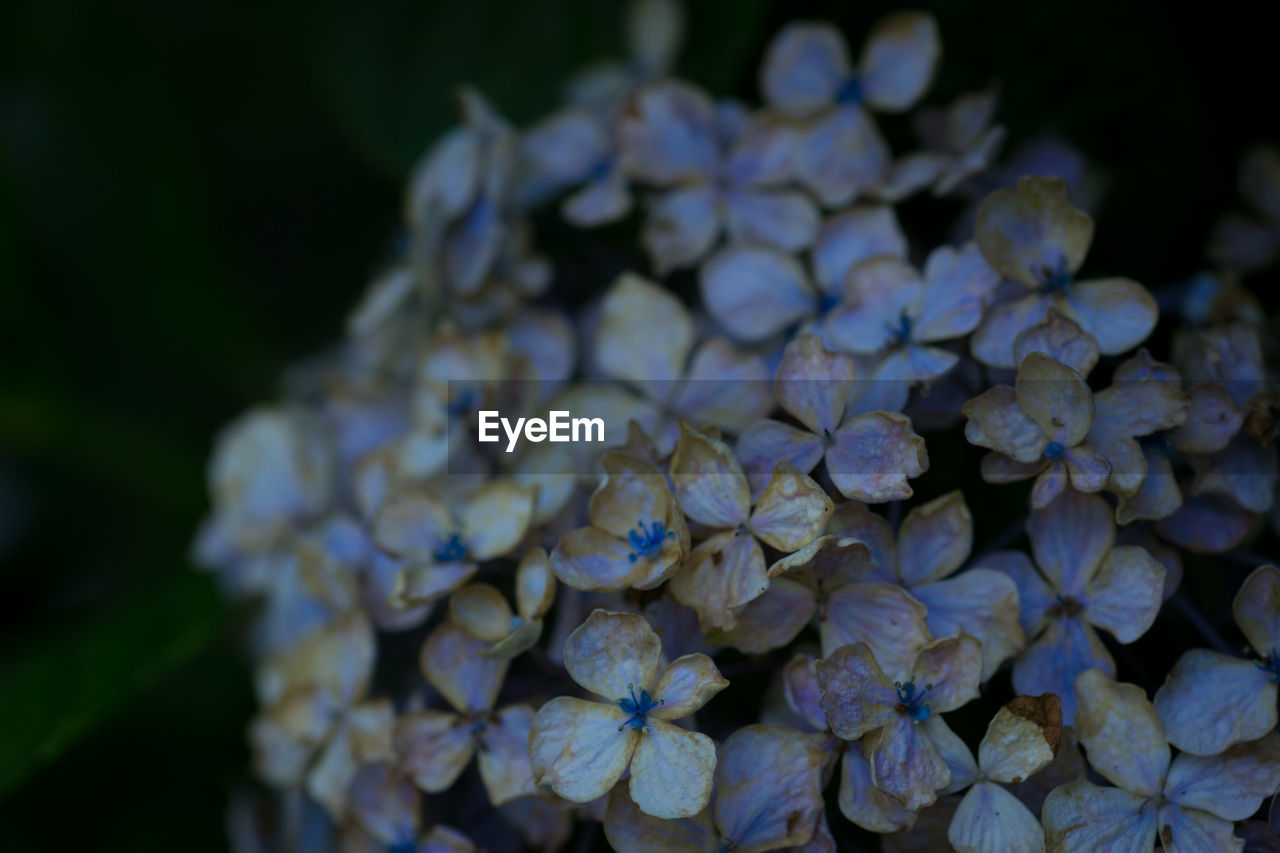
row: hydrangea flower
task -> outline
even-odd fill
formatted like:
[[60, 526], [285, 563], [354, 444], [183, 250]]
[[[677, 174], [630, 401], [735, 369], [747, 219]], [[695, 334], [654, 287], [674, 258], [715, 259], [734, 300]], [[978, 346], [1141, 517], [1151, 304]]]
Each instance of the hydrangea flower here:
[[784, 27], [769, 44], [761, 72], [761, 89], [765, 102], [779, 112], [806, 122], [795, 160], [796, 178], [828, 207], [842, 207], [886, 178], [892, 155], [868, 111], [901, 112], [910, 108], [929, 87], [940, 52], [936, 21], [927, 13], [900, 12], [884, 17], [870, 29], [857, 69], [851, 63], [842, 34], [829, 24], [792, 23]]
[[675, 726], [670, 722], [690, 715], [728, 685], [709, 658], [700, 654], [682, 656], [660, 671], [662, 657], [661, 642], [642, 616], [597, 610], [566, 641], [563, 660], [570, 675], [580, 686], [604, 699], [606, 703], [563, 697], [551, 700], [535, 714], [529, 738], [529, 754], [536, 783], [549, 785], [558, 795], [574, 802], [588, 802], [606, 794], [630, 767], [629, 794], [640, 810], [655, 817], [667, 819], [691, 817], [704, 809], [710, 797], [716, 763], [715, 745], [707, 736]]
[[829, 311], [842, 300], [847, 272], [859, 263], [879, 257], [905, 259], [908, 245], [891, 206], [859, 205], [829, 216], [820, 226], [810, 253], [813, 277], [793, 255], [772, 247], [760, 245], [736, 245], [716, 253], [700, 269], [700, 285], [703, 304], [713, 319], [736, 339], [747, 341], [763, 340], [801, 321], [816, 320], [815, 331], [823, 332]]
[[1014, 340], [1014, 362], [1020, 365], [1032, 352], [1040, 352], [1073, 369], [1083, 377], [1087, 377], [1097, 363], [1100, 356], [1097, 341], [1070, 318], [1054, 307], [1050, 307], [1043, 320], [1022, 330]]
[[924, 152], [933, 173], [932, 182], [934, 195], [947, 195], [970, 178], [986, 171], [998, 155], [1007, 135], [1004, 126], [992, 124], [998, 100], [997, 91], [993, 88], [959, 95], [947, 108], [922, 109], [915, 116], [915, 128], [924, 146]]
[[[829, 313], [823, 326], [825, 340], [837, 349], [863, 357], [869, 375], [856, 389], [855, 397], [886, 401], [880, 408], [897, 411], [905, 404], [908, 392], [917, 383], [928, 383], [952, 369], [961, 356], [937, 345], [965, 336], [976, 327], [1000, 280], [971, 242], [957, 250], [943, 246], [930, 253], [922, 275], [902, 260], [881, 257], [858, 264], [848, 272], [840, 303]], [[855, 404], [860, 412], [867, 409], [868, 403]]]
[[444, 498], [426, 489], [407, 489], [391, 497], [379, 512], [374, 522], [372, 538], [375, 546], [402, 564], [390, 598], [392, 605], [403, 608], [430, 603], [449, 594], [473, 575], [478, 563], [509, 553], [524, 537], [532, 514], [533, 496], [528, 490], [510, 481], [493, 480], [455, 503], [447, 504]]
[[938, 742], [956, 740], [940, 715], [955, 709], [977, 697], [982, 664], [979, 642], [965, 633], [956, 637], [936, 640], [922, 648], [909, 668], [906, 681], [890, 681], [866, 642], [843, 646], [815, 664], [821, 692], [821, 705], [834, 735], [852, 741], [877, 731], [870, 753], [872, 784], [914, 811], [933, 803], [939, 791], [951, 782], [951, 771], [939, 751]]
[[1277, 684], [1280, 680], [1280, 569], [1267, 565], [1253, 571], [1236, 594], [1232, 608], [1236, 624], [1247, 639], [1255, 655], [1253, 659], [1235, 657], [1207, 649], [1191, 649], [1180, 657], [1155, 695], [1153, 703], [1170, 742], [1180, 750], [1197, 755], [1215, 755], [1239, 743], [1255, 740], [1277, 727]]
[[588, 511], [591, 524], [565, 533], [550, 555], [551, 568], [561, 582], [577, 589], [589, 591], [609, 591], [631, 587], [645, 589], [658, 586], [676, 571], [689, 553], [690, 539], [684, 516], [668, 487], [665, 476], [652, 464], [612, 450], [600, 458], [607, 477], [591, 496]]
[[1114, 546], [1115, 526], [1109, 506], [1102, 498], [1068, 491], [1046, 507], [1032, 511], [1026, 527], [1038, 571], [1022, 552], [1010, 552], [987, 556], [987, 564], [1011, 575], [1019, 589], [1023, 630], [1032, 644], [1013, 665], [1013, 686], [1019, 694], [1057, 693], [1061, 701], [1063, 722], [1070, 726], [1075, 718], [1073, 683], [1079, 673], [1092, 668], [1114, 675], [1115, 662], [1098, 637], [1095, 628], [1105, 629], [1121, 643], [1132, 643], [1151, 627], [1162, 602], [1166, 569], [1139, 546]]
[[[972, 777], [963, 781], [970, 785], [949, 824], [947, 839], [958, 853], [1041, 853], [1045, 850], [1044, 834], [1036, 816], [1002, 785], [1021, 783], [1051, 763], [1058, 752], [1062, 729], [1060, 706], [1056, 695], [1046, 694], [1038, 697], [1019, 696], [1004, 705], [992, 720], [979, 746], [977, 762], [971, 765]], [[955, 789], [958, 781], [953, 774], [951, 789]]]
[[961, 410], [967, 420], [964, 437], [972, 444], [994, 450], [982, 460], [981, 476], [988, 482], [1008, 483], [1036, 476], [1030, 503], [1036, 509], [1049, 505], [1069, 484], [1080, 492], [1097, 492], [1105, 486], [1111, 471], [1110, 462], [1086, 441], [1095, 418], [1095, 403], [1089, 386], [1077, 372], [1042, 353], [1031, 352], [1019, 367], [1015, 387], [997, 385], [965, 403]]
[[526, 748], [534, 709], [523, 703], [493, 710], [508, 667], [508, 661], [482, 656], [488, 645], [446, 619], [430, 634], [420, 654], [420, 668], [428, 683], [442, 695], [454, 711], [425, 710], [406, 713], [396, 722], [396, 752], [406, 772], [424, 792], [433, 793], [449, 789], [474, 756], [491, 803], [495, 805], [536, 793]]
[[796, 133], [788, 124], [762, 117], [741, 122], [732, 110], [718, 112], [711, 98], [691, 84], [665, 80], [639, 91], [619, 127], [620, 160], [627, 173], [645, 184], [665, 189], [648, 201], [648, 216], [640, 237], [659, 276], [700, 261], [726, 232], [731, 242], [764, 243], [792, 253], [812, 243], [820, 220], [818, 209], [805, 194], [785, 186], [791, 180]]
[[1079, 705], [1077, 731], [1091, 766], [1115, 787], [1102, 787], [1084, 779], [1053, 790], [1046, 800], [1042, 816], [1048, 850], [1069, 853], [1107, 849], [1152, 849], [1158, 837], [1164, 851], [1242, 850], [1242, 843], [1233, 836], [1233, 821], [1247, 819], [1280, 784], [1280, 735], [1273, 733], [1213, 756], [1172, 755], [1157, 715], [1140, 687], [1114, 682], [1106, 673], [1093, 668], [1080, 674], [1074, 683]]
[[536, 644], [542, 633], [543, 618], [555, 599], [556, 585], [547, 553], [543, 548], [533, 548], [522, 559], [515, 574], [516, 612], [512, 611], [506, 600], [496, 588], [487, 584], [469, 584], [457, 590], [450, 598], [449, 613], [455, 623], [474, 638], [492, 645], [481, 653], [482, 658], [512, 659]]
[[1003, 661], [1021, 651], [1026, 644], [1019, 618], [1018, 588], [1005, 573], [977, 565], [959, 574], [953, 574], [970, 556], [973, 534], [972, 517], [962, 493], [957, 490], [912, 509], [904, 518], [895, 537], [891, 523], [854, 501], [839, 507], [827, 525], [827, 534], [855, 538], [868, 545], [876, 563], [867, 578], [899, 585], [926, 606], [928, 631], [935, 637], [955, 636], [962, 631], [980, 640], [983, 656], [982, 681], [988, 680]]
[[835, 505], [818, 484], [785, 463], [780, 463], [753, 510], [747, 478], [727, 443], [701, 434], [681, 421], [681, 433], [669, 470], [679, 505], [689, 519], [709, 529], [703, 541], [693, 549], [683, 567], [671, 578], [670, 589], [680, 602], [698, 611], [700, 625], [707, 628], [732, 629], [735, 611], [764, 592], [769, 583], [761, 542], [781, 552], [795, 552], [820, 534]]
[[910, 419], [898, 413], [875, 411], [846, 417], [846, 402], [854, 386], [854, 365], [848, 356], [827, 350], [818, 336], [804, 333], [787, 345], [775, 376], [774, 391], [782, 407], [805, 427], [801, 430], [771, 418], [757, 421], [743, 431], [736, 446], [754, 493], [762, 488], [778, 462], [786, 461], [802, 472], [809, 472], [825, 459], [827, 473], [838, 490], [846, 497], [871, 503], [908, 498], [913, 493], [907, 481], [928, 469], [928, 458], [923, 439], [912, 430]]
[[724, 850], [761, 851], [795, 848], [808, 842], [815, 831], [815, 821], [822, 814], [821, 778], [822, 754], [807, 736], [779, 725], [751, 725], [738, 729], [725, 741], [718, 754], [715, 786], [709, 806], [694, 816], [676, 820], [659, 820], [645, 813], [618, 787], [611, 793], [604, 823], [605, 834], [612, 848], [622, 853], [660, 850], [669, 853], [717, 853]]
[[1029, 176], [1020, 178], [1015, 189], [997, 189], [984, 200], [976, 218], [975, 239], [985, 258], [997, 271], [1033, 290], [1030, 294], [993, 306], [972, 338], [972, 352], [979, 361], [994, 367], [1014, 367], [1012, 343], [1021, 331], [1042, 321], [1050, 307], [1055, 307], [1095, 338], [1103, 355], [1118, 355], [1140, 344], [1153, 330], [1158, 315], [1155, 300], [1140, 284], [1121, 277], [1076, 282], [1075, 275], [1082, 264], [1093, 237], [1093, 219], [1070, 203], [1065, 181], [1055, 178]]

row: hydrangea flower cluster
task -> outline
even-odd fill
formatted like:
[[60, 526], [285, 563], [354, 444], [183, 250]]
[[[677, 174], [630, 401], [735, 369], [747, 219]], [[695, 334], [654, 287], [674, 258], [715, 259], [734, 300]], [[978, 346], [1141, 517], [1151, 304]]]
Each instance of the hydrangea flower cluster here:
[[[1211, 271], [1157, 292], [1088, 264], [1095, 220], [1073, 200], [1074, 154], [1053, 148], [1032, 172], [998, 160], [1004, 138], [994, 89], [928, 104], [943, 37], [928, 13], [895, 12], [872, 26], [856, 56], [833, 25], [797, 21], [778, 31], [762, 57], [758, 104], [718, 98], [671, 72], [683, 26], [674, 0], [637, 0], [630, 22], [631, 61], [584, 71], [555, 114], [517, 129], [475, 90], [460, 92], [460, 122], [429, 149], [409, 182], [400, 252], [358, 299], [340, 344], [293, 373], [285, 399], [247, 412], [218, 437], [208, 472], [213, 510], [196, 538], [196, 556], [246, 608], [258, 710], [248, 730], [258, 782], [232, 801], [233, 836], [245, 850], [426, 851], [520, 850], [735, 851], [869, 849], [975, 852], [1280, 849], [1280, 833], [1254, 815], [1280, 787], [1280, 570], [1240, 548], [1277, 523], [1276, 387], [1265, 316], [1237, 279], [1272, 262], [1280, 245], [1280, 158], [1269, 148], [1246, 157], [1241, 188], [1252, 213], [1225, 217], [1210, 241]], [[528, 442], [516, 449], [470, 442], [481, 411], [590, 413], [605, 425], [600, 443]], [[548, 220], [612, 262], [583, 300], [558, 290], [565, 260], [536, 240]], [[1232, 647], [1185, 589], [1183, 559], [1237, 591], [1232, 613], [1248, 647]], [[949, 245], [927, 245], [905, 228], [906, 202], [953, 212], [966, 200]], [[1151, 634], [1173, 649], [1168, 676], [1148, 671], [1128, 650]], [[629, 233], [639, 250], [615, 251], [616, 232]], [[1006, 523], [1007, 533], [975, 541], [975, 531]]]

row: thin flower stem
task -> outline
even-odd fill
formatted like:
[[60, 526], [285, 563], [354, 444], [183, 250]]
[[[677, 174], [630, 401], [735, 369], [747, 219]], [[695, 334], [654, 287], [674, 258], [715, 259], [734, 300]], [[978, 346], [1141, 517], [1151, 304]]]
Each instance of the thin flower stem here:
[[1221, 634], [1196, 606], [1185, 594], [1183, 590], [1177, 590], [1170, 599], [1170, 603], [1186, 618], [1211, 648], [1224, 654], [1233, 655], [1235, 651]]

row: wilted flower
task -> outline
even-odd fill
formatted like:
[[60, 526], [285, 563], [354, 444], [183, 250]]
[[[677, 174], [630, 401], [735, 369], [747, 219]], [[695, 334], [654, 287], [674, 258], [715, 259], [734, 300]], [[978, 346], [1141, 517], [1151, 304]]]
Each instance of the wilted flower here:
[[547, 553], [541, 548], [534, 548], [525, 555], [516, 571], [515, 586], [517, 608], [515, 614], [498, 590], [489, 584], [471, 584], [458, 589], [450, 599], [449, 612], [455, 623], [474, 638], [493, 645], [481, 653], [482, 657], [510, 659], [532, 647], [541, 636], [543, 624], [542, 619], [555, 599], [556, 585]]
[[1038, 572], [1025, 555], [1015, 551], [987, 557], [987, 564], [1011, 575], [1019, 589], [1023, 628], [1032, 645], [1014, 662], [1013, 687], [1020, 694], [1056, 693], [1061, 698], [1063, 723], [1071, 725], [1075, 715], [1073, 683], [1078, 674], [1093, 667], [1113, 676], [1115, 662], [1101, 642], [1094, 628], [1107, 629], [1120, 643], [1130, 643], [1144, 634], [1153, 622], [1163, 600], [1164, 567], [1139, 546], [1114, 546], [1115, 528], [1110, 509], [1102, 498], [1068, 491], [1046, 507], [1032, 511], [1027, 528]]
[[1016, 189], [999, 189], [984, 199], [975, 224], [975, 241], [990, 264], [1000, 273], [1036, 291], [1028, 295], [993, 306], [972, 338], [972, 354], [985, 364], [997, 367], [1014, 367], [1012, 343], [1021, 331], [1042, 321], [1050, 307], [1056, 308], [1095, 338], [1103, 355], [1121, 354], [1146, 340], [1157, 320], [1156, 301], [1140, 284], [1120, 277], [1076, 282], [1075, 275], [1083, 262], [1093, 237], [1093, 220], [1069, 202], [1066, 183], [1059, 178], [1020, 177]]
[[886, 178], [892, 156], [867, 109], [898, 113], [913, 106], [930, 84], [940, 52], [936, 21], [929, 14], [901, 12], [884, 17], [870, 29], [857, 69], [851, 64], [842, 33], [827, 24], [792, 23], [783, 28], [769, 45], [761, 72], [761, 89], [766, 104], [787, 115], [806, 120], [795, 163], [797, 179], [828, 207], [845, 205]]
[[640, 616], [597, 610], [567, 639], [564, 655], [565, 667], [577, 683], [609, 704], [566, 697], [555, 698], [540, 709], [534, 718], [528, 744], [536, 783], [550, 785], [562, 798], [585, 803], [607, 793], [630, 766], [629, 792], [638, 807], [647, 814], [666, 819], [689, 817], [704, 809], [709, 799], [717, 761], [712, 739], [666, 722], [689, 716], [727, 685], [710, 659], [700, 653], [681, 657], [659, 672], [662, 656], [660, 639]]
[[383, 506], [374, 522], [373, 539], [375, 545], [402, 565], [390, 598], [394, 606], [405, 608], [432, 602], [450, 593], [473, 575], [478, 563], [509, 553], [525, 535], [532, 513], [533, 497], [530, 491], [510, 481], [495, 479], [457, 502], [447, 504], [445, 498], [425, 489], [405, 490], [395, 495]]
[[821, 690], [821, 704], [833, 734], [847, 741], [878, 731], [869, 753], [873, 785], [901, 802], [906, 809], [919, 809], [934, 802], [937, 791], [949, 785], [952, 773], [940, 754], [936, 741], [956, 738], [939, 716], [977, 697], [982, 664], [979, 642], [963, 632], [958, 637], [936, 640], [919, 651], [905, 681], [890, 681], [865, 642], [842, 647], [815, 665]]
[[492, 710], [508, 667], [508, 661], [482, 657], [487, 645], [448, 620], [434, 630], [422, 648], [420, 664], [424, 677], [447, 701], [454, 712], [430, 710], [405, 713], [396, 723], [396, 752], [405, 770], [422, 790], [432, 794], [449, 788], [477, 753], [481, 779], [494, 806], [537, 791], [531, 776], [527, 746], [533, 709], [525, 703]]
[[1123, 844], [1126, 849], [1150, 849], [1158, 839], [1165, 851], [1241, 850], [1242, 844], [1233, 837], [1233, 821], [1247, 819], [1280, 784], [1280, 736], [1274, 733], [1214, 756], [1171, 755], [1160, 721], [1140, 687], [1116, 683], [1104, 672], [1094, 669], [1081, 673], [1074, 682], [1079, 704], [1077, 732], [1093, 768], [1116, 787], [1102, 787], [1083, 779], [1054, 790], [1046, 799], [1042, 816], [1048, 850], [1072, 853], [1098, 850], [1101, 843]]
[[1277, 727], [1277, 684], [1280, 680], [1280, 569], [1264, 565], [1251, 573], [1238, 591], [1233, 604], [1234, 619], [1255, 653], [1256, 659], [1244, 659], [1205, 649], [1191, 649], [1179, 659], [1154, 697], [1154, 705], [1171, 743], [1182, 751], [1198, 755], [1214, 755], [1238, 743], [1255, 740]]
[[551, 567], [560, 581], [574, 588], [589, 591], [607, 591], [632, 587], [644, 589], [658, 586], [679, 568], [689, 551], [690, 539], [684, 517], [661, 472], [651, 464], [612, 450], [600, 458], [607, 477], [591, 497], [588, 509], [591, 525], [566, 532], [550, 555]]
[[775, 376], [774, 391], [782, 407], [806, 428], [801, 430], [771, 418], [758, 421], [743, 431], [736, 448], [755, 493], [762, 488], [778, 462], [786, 461], [802, 472], [809, 472], [822, 460], [826, 461], [826, 471], [838, 490], [847, 497], [873, 503], [910, 497], [913, 493], [906, 480], [924, 473], [929, 463], [923, 439], [912, 431], [910, 419], [898, 413], [876, 411], [845, 417], [846, 401], [854, 387], [854, 366], [850, 357], [827, 350], [818, 336], [805, 333], [788, 344]]
[[724, 850], [763, 851], [791, 848], [808, 842], [823, 808], [820, 779], [824, 755], [808, 737], [788, 728], [771, 725], [752, 725], [736, 730], [719, 750], [715, 787], [709, 807], [693, 816], [671, 821], [658, 820], [637, 807], [619, 786], [610, 796], [604, 826], [610, 845], [621, 853], [662, 850], [666, 853], [717, 853]]
[[935, 637], [955, 636], [963, 630], [981, 642], [983, 657], [983, 681], [988, 680], [1004, 660], [1022, 650], [1025, 640], [1019, 618], [1018, 588], [1005, 573], [978, 565], [949, 578], [968, 558], [972, 547], [972, 517], [961, 492], [954, 491], [909, 511], [895, 535], [889, 522], [853, 501], [838, 508], [828, 524], [827, 533], [860, 540], [870, 548], [876, 564], [866, 578], [898, 584], [927, 607], [928, 631]]
[[763, 494], [752, 510], [748, 482], [730, 447], [725, 442], [707, 437], [681, 421], [681, 434], [669, 469], [678, 502], [688, 518], [715, 531], [694, 548], [681, 570], [671, 579], [671, 590], [678, 600], [697, 611], [703, 628], [732, 629], [735, 610], [762, 594], [769, 584], [761, 542], [783, 552], [796, 551], [821, 533], [834, 505], [819, 485], [784, 462], [779, 464]]

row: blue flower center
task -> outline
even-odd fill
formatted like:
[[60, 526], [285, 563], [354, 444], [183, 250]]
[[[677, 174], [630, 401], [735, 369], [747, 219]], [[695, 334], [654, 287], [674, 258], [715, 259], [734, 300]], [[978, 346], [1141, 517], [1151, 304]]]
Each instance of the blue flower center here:
[[444, 563], [459, 562], [467, 557], [467, 547], [462, 541], [459, 533], [452, 533], [446, 541], [438, 542], [433, 556], [437, 562]]
[[1060, 257], [1056, 269], [1047, 267], [1042, 270], [1045, 288], [1052, 293], [1065, 290], [1073, 284], [1073, 276], [1067, 265], [1066, 257]]
[[645, 689], [640, 689], [638, 697], [633, 685], [628, 683], [629, 696], [618, 699], [617, 703], [622, 710], [631, 716], [618, 727], [619, 731], [628, 726], [635, 730], [645, 729], [647, 715], [655, 708], [664, 704], [664, 700], [656, 699]]
[[587, 182], [594, 182], [602, 180], [608, 176], [613, 167], [612, 158], [605, 156], [596, 161], [591, 167], [586, 176]]
[[1044, 447], [1043, 454], [1044, 458], [1051, 460], [1057, 460], [1064, 454], [1064, 446], [1059, 442], [1055, 441], [1051, 441]]
[[817, 312], [819, 316], [824, 316], [840, 303], [840, 298], [839, 294], [829, 293], [823, 295], [820, 299], [817, 306]]
[[862, 104], [864, 97], [863, 85], [861, 79], [858, 75], [853, 74], [842, 83], [836, 94], [836, 99], [838, 103], [845, 104]]
[[643, 520], [637, 520], [638, 528], [630, 530], [628, 534], [628, 541], [633, 550], [629, 555], [630, 561], [634, 562], [641, 557], [652, 558], [657, 556], [667, 538], [674, 538], [674, 532], [666, 530], [664, 522], [655, 520], [647, 527]]
[[933, 684], [926, 684], [923, 689], [918, 691], [913, 681], [905, 683], [895, 683], [899, 703], [898, 708], [916, 722], [922, 722], [928, 719], [932, 713], [928, 705], [924, 703], [924, 697], [932, 688]]
[[385, 849], [386, 853], [416, 853], [417, 849], [417, 843], [412, 840], [394, 842], [388, 845]]
[[893, 339], [893, 345], [904, 345], [910, 341], [913, 324], [913, 321], [904, 310], [900, 315], [897, 325], [887, 323], [887, 327]]
[[1280, 650], [1273, 648], [1268, 656], [1256, 662], [1255, 666], [1261, 670], [1268, 673], [1270, 681], [1274, 683], [1280, 683]]

